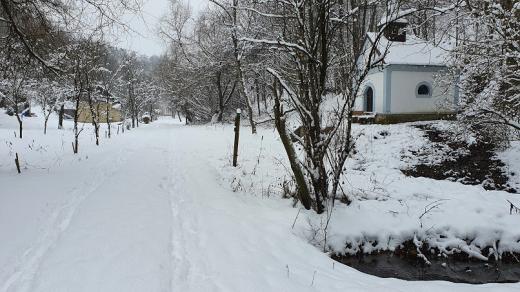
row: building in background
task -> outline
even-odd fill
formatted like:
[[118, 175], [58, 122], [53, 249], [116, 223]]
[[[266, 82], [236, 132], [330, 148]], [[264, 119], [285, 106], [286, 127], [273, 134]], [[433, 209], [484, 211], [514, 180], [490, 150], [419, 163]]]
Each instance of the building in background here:
[[[386, 123], [425, 120], [444, 118], [452, 116], [455, 112], [458, 96], [458, 90], [450, 81], [445, 84], [438, 82], [442, 76], [447, 74], [446, 51], [430, 42], [421, 39], [407, 32], [407, 21], [403, 19], [398, 19], [387, 24], [378, 42], [376, 40], [378, 33], [368, 32], [363, 50], [364, 54], [359, 58], [358, 62], [368, 62], [368, 54], [376, 42], [377, 44], [372, 60], [377, 61], [382, 60], [377, 67], [370, 70], [362, 85], [360, 93], [356, 100], [355, 109], [358, 120], [368, 119], [377, 123]], [[380, 22], [380, 29], [386, 23]]]

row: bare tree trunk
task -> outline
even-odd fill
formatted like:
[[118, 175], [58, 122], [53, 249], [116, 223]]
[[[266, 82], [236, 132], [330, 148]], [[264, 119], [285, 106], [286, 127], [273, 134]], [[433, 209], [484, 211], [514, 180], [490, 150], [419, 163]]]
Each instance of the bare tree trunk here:
[[111, 106], [109, 102], [109, 98], [107, 94], [106, 105], [106, 121], [108, 129], [108, 138], [111, 138], [111, 127], [110, 114], [111, 114], [110, 110]]
[[[20, 109], [18, 104], [20, 99], [18, 96], [18, 92], [15, 93], [14, 102], [14, 107], [15, 113], [19, 127], [19, 138], [22, 139], [23, 137], [23, 121], [21, 117]], [[22, 112], [23, 114], [23, 111]]]
[[99, 146], [100, 137], [99, 136], [99, 128], [100, 128], [98, 120], [97, 120], [98, 118], [97, 113], [95, 117], [92, 117], [93, 122], [92, 123], [94, 127], [95, 136], [96, 142], [96, 146]]
[[46, 135], [47, 131], [47, 127], [49, 116], [48, 114], [44, 119], [44, 135]]
[[222, 122], [223, 121], [224, 103], [224, 93], [222, 89], [221, 78], [222, 72], [220, 71], [219, 70], [216, 74], [216, 84], [218, 96], [218, 113], [217, 120], [218, 122]]
[[63, 127], [64, 111], [64, 105], [62, 104], [60, 108], [59, 115], [58, 125], [58, 129], [62, 129]]
[[87, 73], [86, 75], [87, 95], [91, 117], [93, 127], [94, 125], [94, 130], [96, 142], [96, 145], [99, 146], [99, 127], [98, 118], [99, 108], [99, 104], [95, 105], [92, 96], [92, 89], [90, 85], [90, 79]]
[[22, 139], [23, 131], [23, 122], [21, 118], [20, 119], [20, 114], [17, 113], [16, 116], [17, 116], [17, 120], [19, 125], [19, 138]]
[[281, 96], [277, 88], [277, 81], [274, 81], [273, 85], [274, 107], [275, 124], [287, 155], [291, 166], [297, 187], [298, 199], [308, 211], [312, 205], [312, 201], [308, 185], [302, 168], [298, 160], [296, 152], [286, 128], [285, 119], [280, 100]]
[[242, 94], [245, 98], [248, 115], [248, 117], [251, 127], [252, 134], [256, 134], [256, 124], [253, 118], [253, 107], [250, 96], [248, 92], [243, 71], [242, 64], [242, 55], [240, 51], [239, 44], [238, 33], [237, 29], [238, 23], [237, 15], [238, 11], [239, 0], [233, 0], [232, 15], [233, 28], [232, 37], [235, 58], [238, 71], [238, 78], [241, 83], [241, 88]]
[[267, 87], [265, 83], [262, 86], [262, 93], [264, 104], [264, 108], [266, 112], [268, 111], [267, 96]]
[[258, 116], [261, 116], [260, 98], [260, 92], [258, 79], [255, 79], [255, 83], [256, 97], [258, 113]]
[[75, 135], [75, 139], [73, 151], [75, 155], [76, 154], [79, 152], [78, 146], [79, 148], [79, 135]]
[[184, 114], [185, 118], [185, 124], [187, 125], [191, 123], [193, 122], [191, 121], [193, 121], [191, 112], [189, 111], [187, 107], [183, 107]]
[[74, 154], [78, 154], [79, 140], [78, 138], [80, 133], [78, 127], [79, 109], [81, 93], [82, 89], [81, 87], [79, 92], [77, 96], [76, 97], [76, 108], [74, 116], [74, 134], [75, 138], [73, 150]]

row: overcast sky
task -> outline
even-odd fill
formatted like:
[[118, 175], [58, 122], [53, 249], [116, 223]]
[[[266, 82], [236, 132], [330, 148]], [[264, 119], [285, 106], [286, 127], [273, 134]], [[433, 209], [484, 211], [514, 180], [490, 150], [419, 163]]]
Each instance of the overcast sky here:
[[[128, 16], [127, 20], [132, 28], [139, 33], [130, 33], [122, 37], [117, 44], [118, 46], [136, 51], [141, 54], [147, 55], [149, 56], [161, 54], [166, 48], [166, 44], [158, 36], [157, 31], [157, 27], [159, 20], [164, 14], [168, 12], [168, 6], [169, 0], [144, 0], [143, 12], [142, 15], [136, 16], [137, 15]], [[190, 5], [195, 13], [205, 8], [208, 4], [208, 0], [183, 0]]]

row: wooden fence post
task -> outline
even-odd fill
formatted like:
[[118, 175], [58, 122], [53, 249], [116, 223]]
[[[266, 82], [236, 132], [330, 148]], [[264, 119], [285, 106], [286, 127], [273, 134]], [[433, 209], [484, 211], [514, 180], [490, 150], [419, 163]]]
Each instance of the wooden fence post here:
[[17, 170], [19, 174], [21, 173], [19, 160], [18, 153], [16, 153], [15, 164], [16, 164]]
[[240, 122], [241, 110], [239, 109], [236, 110], [235, 125], [234, 129], [235, 135], [234, 141], [233, 158], [233, 166], [236, 167], [237, 165], [238, 148], [239, 144], [239, 136]]

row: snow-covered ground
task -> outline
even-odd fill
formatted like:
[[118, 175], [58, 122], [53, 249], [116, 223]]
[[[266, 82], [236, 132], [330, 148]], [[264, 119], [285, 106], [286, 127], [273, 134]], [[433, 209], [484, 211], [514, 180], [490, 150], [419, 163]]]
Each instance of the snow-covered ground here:
[[[359, 137], [357, 141], [357, 155], [348, 162], [346, 175], [342, 188], [352, 201], [352, 205], [337, 204], [330, 215], [330, 221], [325, 235], [326, 216], [317, 216], [312, 212], [305, 212], [306, 216], [299, 216], [296, 232], [310, 241], [330, 252], [355, 254], [359, 251], [367, 252], [393, 250], [405, 241], [415, 239], [438, 249], [445, 254], [462, 252], [483, 260], [500, 255], [505, 252], [520, 252], [520, 230], [518, 226], [520, 214], [509, 215], [510, 201], [520, 205], [520, 196], [502, 191], [487, 191], [481, 186], [464, 185], [458, 182], [442, 181], [425, 178], [407, 177], [400, 171], [417, 163], [416, 153], [428, 149], [429, 141], [420, 130], [410, 124], [392, 125], [356, 125], [355, 132]], [[289, 173], [280, 144], [269, 130], [249, 142], [243, 149], [240, 169], [232, 171], [226, 178], [233, 189], [261, 195], [278, 192]], [[513, 148], [501, 154], [510, 169], [518, 169], [520, 152]], [[490, 254], [480, 251], [487, 247], [494, 247], [494, 253]], [[430, 149], [432, 160], [436, 161], [435, 149]], [[426, 258], [437, 257], [437, 254], [426, 254]]]
[[497, 155], [506, 165], [506, 168], [510, 176], [510, 180], [511, 184], [516, 186], [517, 189], [520, 189], [520, 141], [513, 141], [510, 147]]
[[[250, 135], [247, 128], [242, 129], [238, 168], [230, 167], [234, 128], [230, 126], [182, 126], [174, 119], [167, 118], [101, 141], [101, 146], [96, 148], [88, 125], [82, 135], [78, 155], [72, 155], [70, 122], [63, 131], [50, 129], [47, 136], [43, 136], [39, 118], [27, 119], [23, 141], [14, 137], [16, 119], [0, 114], [0, 264], [0, 291], [414, 291], [519, 291], [520, 284], [468, 285], [437, 281], [429, 282], [411, 282], [370, 276], [335, 262], [318, 248], [323, 242], [319, 217], [292, 207], [292, 201], [280, 197], [287, 164], [281, 145], [272, 129], [259, 129], [259, 135]], [[364, 126], [355, 130], [366, 132], [360, 139], [359, 153], [348, 167], [350, 173], [344, 187], [347, 192], [355, 194], [353, 204], [348, 207], [338, 204], [332, 214], [327, 243], [331, 248], [342, 250], [348, 238], [400, 238], [416, 233], [421, 236], [431, 230], [444, 230], [445, 234], [462, 236], [469, 234], [485, 242], [491, 232], [504, 240], [515, 237], [518, 245], [518, 216], [510, 216], [504, 199], [518, 199], [514, 195], [501, 192], [488, 192], [477, 186], [465, 186], [458, 183], [404, 177], [398, 169], [407, 161], [401, 159], [408, 143], [417, 148], [423, 139], [413, 127]], [[13, 163], [15, 151], [21, 155], [22, 174], [17, 174]], [[439, 207], [419, 218], [430, 203], [441, 202]], [[388, 130], [390, 135], [380, 136], [380, 130]]]

